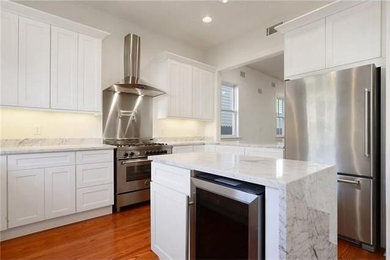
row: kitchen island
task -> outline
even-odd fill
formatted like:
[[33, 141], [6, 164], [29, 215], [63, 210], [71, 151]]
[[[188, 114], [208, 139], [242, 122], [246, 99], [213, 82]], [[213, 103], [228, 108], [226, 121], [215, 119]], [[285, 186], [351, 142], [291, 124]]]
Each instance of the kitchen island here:
[[151, 193], [152, 221], [152, 249], [160, 258], [185, 259], [189, 257], [191, 240], [188, 228], [191, 224], [188, 207], [191, 196], [191, 175], [201, 172], [264, 186], [265, 192], [265, 259], [337, 259], [337, 183], [335, 166], [323, 165], [317, 163], [236, 155], [232, 154], [202, 152], [192, 153], [151, 156], [152, 164], [152, 188]]

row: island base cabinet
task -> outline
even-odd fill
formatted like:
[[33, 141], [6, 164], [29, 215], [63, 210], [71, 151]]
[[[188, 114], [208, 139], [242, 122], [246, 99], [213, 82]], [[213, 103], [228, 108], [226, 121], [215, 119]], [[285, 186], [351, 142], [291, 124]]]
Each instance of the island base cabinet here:
[[32, 223], [46, 219], [45, 218], [44, 184], [44, 169], [28, 169], [30, 170], [10, 171], [8, 174], [8, 215], [9, 220], [8, 227], [10, 228]]
[[188, 239], [187, 236], [188, 202], [188, 198], [185, 194], [169, 189], [152, 181], [151, 186], [151, 246], [153, 251], [158, 255], [160, 259], [187, 259], [187, 243]]

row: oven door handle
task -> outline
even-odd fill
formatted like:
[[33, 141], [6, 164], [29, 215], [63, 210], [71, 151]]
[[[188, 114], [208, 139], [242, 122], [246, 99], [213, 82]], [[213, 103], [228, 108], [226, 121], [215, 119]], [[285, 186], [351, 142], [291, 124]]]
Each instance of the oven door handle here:
[[138, 159], [134, 160], [134, 159], [132, 160], [120, 161], [120, 164], [123, 165], [144, 165], [149, 164], [153, 161], [152, 160], [142, 159]]

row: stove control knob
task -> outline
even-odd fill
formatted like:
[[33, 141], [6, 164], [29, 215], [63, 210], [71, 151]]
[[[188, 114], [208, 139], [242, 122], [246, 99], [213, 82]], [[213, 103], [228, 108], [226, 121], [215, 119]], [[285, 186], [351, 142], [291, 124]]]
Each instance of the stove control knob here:
[[134, 156], [136, 154], [134, 152], [130, 152], [130, 157]]
[[128, 157], [130, 155], [127, 153], [128, 152], [124, 153], [124, 157]]

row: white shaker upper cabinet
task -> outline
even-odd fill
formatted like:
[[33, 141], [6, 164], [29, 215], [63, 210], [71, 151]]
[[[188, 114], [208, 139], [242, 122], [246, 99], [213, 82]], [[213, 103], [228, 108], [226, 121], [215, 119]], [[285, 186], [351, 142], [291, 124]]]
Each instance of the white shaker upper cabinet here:
[[77, 58], [78, 38], [77, 33], [52, 26], [51, 31], [51, 108], [77, 110]]
[[187, 64], [182, 63], [172, 60], [168, 60], [168, 77], [167, 81], [168, 87], [168, 116], [177, 117], [192, 117], [192, 66]]
[[49, 108], [50, 98], [49, 99], [50, 87], [50, 25], [40, 22], [28, 19], [23, 17], [19, 17], [19, 69], [18, 96], [19, 100], [18, 105], [23, 106], [30, 107]]
[[285, 35], [285, 54], [284, 58], [285, 66], [285, 79], [290, 76], [313, 71], [324, 69], [326, 65], [325, 52], [326, 54], [325, 37], [325, 18], [303, 26], [288, 32]]
[[1, 101], [1, 105], [18, 105], [18, 89], [17, 91], [18, 83], [18, 16], [7, 12], [1, 12]]
[[79, 34], [78, 43], [78, 110], [87, 111], [101, 111], [101, 95], [102, 91], [101, 86], [101, 40], [84, 35]]
[[381, 53], [381, 1], [368, 1], [341, 12], [339, 12], [326, 18], [326, 34], [327, 56], [326, 54], [327, 67], [332, 67], [346, 64], [375, 58], [380, 57]]
[[205, 120], [212, 120], [214, 115], [214, 73], [199, 68], [193, 67], [193, 75], [192, 80], [193, 84], [192, 88], [193, 92], [193, 117], [198, 119]]

